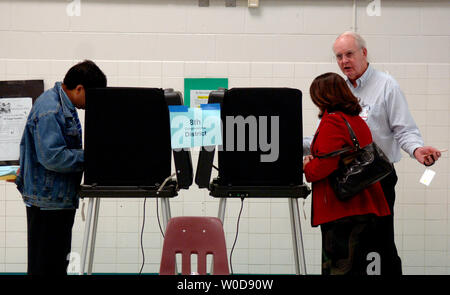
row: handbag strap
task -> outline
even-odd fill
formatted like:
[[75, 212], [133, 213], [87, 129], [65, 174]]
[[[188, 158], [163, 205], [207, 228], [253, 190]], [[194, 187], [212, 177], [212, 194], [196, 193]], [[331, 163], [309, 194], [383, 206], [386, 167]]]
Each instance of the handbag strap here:
[[[359, 142], [353, 130], [347, 120], [339, 113], [337, 113], [344, 121], [347, 126], [348, 131], [350, 135], [353, 144], [353, 148], [352, 146], [348, 146], [338, 150], [328, 153], [324, 155], [316, 156], [318, 158], [328, 158], [336, 156], [352, 150], [359, 150], [360, 148]], [[315, 142], [315, 137], [314, 140]]]
[[360, 149], [360, 145], [358, 140], [353, 130], [347, 120], [341, 114], [337, 114], [340, 115], [342, 119], [343, 119], [346, 124], [348, 128], [349, 133], [353, 144], [354, 146], [357, 150]]

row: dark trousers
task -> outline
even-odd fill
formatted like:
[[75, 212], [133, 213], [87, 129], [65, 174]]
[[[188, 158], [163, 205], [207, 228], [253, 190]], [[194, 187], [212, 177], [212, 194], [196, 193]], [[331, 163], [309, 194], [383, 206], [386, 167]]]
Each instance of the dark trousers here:
[[[394, 220], [393, 215], [380, 217], [368, 214], [370, 215], [351, 216], [327, 223], [321, 225], [322, 239], [322, 274], [327, 275], [334, 274], [357, 275], [366, 275], [371, 270], [379, 269], [376, 273], [389, 276], [397, 276], [402, 274], [401, 260], [397, 252], [394, 237]], [[394, 170], [391, 174], [381, 181], [381, 184], [392, 214], [395, 200], [395, 186], [398, 179]], [[377, 263], [373, 254], [377, 254], [379, 263]], [[371, 268], [374, 263], [379, 266]]]
[[72, 231], [75, 215], [75, 209], [53, 210], [41, 210], [40, 208], [32, 206], [26, 208], [27, 214], [28, 248], [28, 262], [27, 273], [30, 275], [67, 275], [68, 257], [71, 250]]
[[384, 233], [380, 225], [381, 218], [372, 214], [345, 217], [328, 223], [321, 224], [322, 240], [322, 275], [348, 275], [359, 276], [373, 274], [379, 274], [383, 275], [387, 271], [383, 264], [386, 250], [391, 247], [388, 241], [383, 237]]
[[402, 269], [401, 260], [398, 254], [397, 249], [395, 244], [394, 233], [394, 214], [395, 192], [395, 186], [397, 182], [398, 178], [395, 169], [390, 175], [380, 181], [387, 202], [389, 206], [391, 212], [391, 216], [382, 217], [380, 221], [380, 225], [382, 229], [383, 236], [379, 238], [386, 239], [388, 247], [383, 251], [386, 252], [382, 256], [382, 274], [391, 275], [402, 275]]

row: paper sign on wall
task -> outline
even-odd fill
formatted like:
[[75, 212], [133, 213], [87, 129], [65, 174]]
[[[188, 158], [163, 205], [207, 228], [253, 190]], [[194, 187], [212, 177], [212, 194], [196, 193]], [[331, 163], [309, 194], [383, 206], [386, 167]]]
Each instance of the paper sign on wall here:
[[207, 104], [208, 102], [209, 93], [220, 88], [228, 88], [228, 78], [184, 78], [184, 91], [185, 105], [192, 108], [199, 107], [203, 104]]
[[15, 97], [13, 98], [1, 98], [0, 101], [0, 161], [11, 161], [19, 159], [21, 137], [25, 127], [28, 115], [32, 107], [32, 97]]
[[169, 106], [170, 115], [171, 137], [171, 145], [173, 149], [188, 148], [199, 146], [221, 145], [222, 143], [221, 125], [220, 108], [220, 104], [204, 104], [197, 108], [189, 108], [186, 106]]

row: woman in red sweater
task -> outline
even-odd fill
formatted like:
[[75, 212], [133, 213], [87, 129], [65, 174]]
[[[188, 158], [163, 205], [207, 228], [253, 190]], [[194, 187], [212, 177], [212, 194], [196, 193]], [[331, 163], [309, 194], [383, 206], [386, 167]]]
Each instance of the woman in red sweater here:
[[336, 196], [328, 180], [328, 176], [338, 168], [340, 156], [325, 158], [317, 158], [316, 156], [324, 155], [340, 149], [345, 146], [352, 146], [349, 133], [342, 116], [349, 122], [362, 148], [373, 141], [371, 133], [367, 125], [359, 115], [361, 108], [357, 98], [353, 95], [342, 77], [334, 73], [327, 73], [317, 77], [310, 86], [310, 94], [313, 102], [319, 109], [320, 123], [311, 146], [311, 155], [306, 156], [303, 163], [304, 171], [307, 181], [312, 183], [312, 226], [320, 225], [322, 234], [322, 274], [351, 274], [362, 275], [370, 273], [380, 274], [384, 268], [389, 266], [381, 266], [383, 254], [392, 246], [385, 244], [387, 240], [383, 238], [383, 233], [378, 231], [379, 224], [383, 221], [382, 216], [390, 215], [389, 208], [384, 196], [380, 183], [373, 184], [347, 201], [340, 201]]

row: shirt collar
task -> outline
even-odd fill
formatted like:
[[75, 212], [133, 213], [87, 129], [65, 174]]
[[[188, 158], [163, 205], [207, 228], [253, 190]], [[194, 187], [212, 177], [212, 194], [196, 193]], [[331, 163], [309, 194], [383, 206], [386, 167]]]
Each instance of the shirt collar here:
[[361, 77], [359, 77], [356, 81], [357, 86], [355, 87], [354, 88], [348, 77], [346, 80], [347, 82], [351, 87], [356, 89], [356, 88], [363, 87], [367, 82], [371, 76], [373, 72], [373, 69], [371, 65], [369, 63], [368, 66], [366, 70]]

